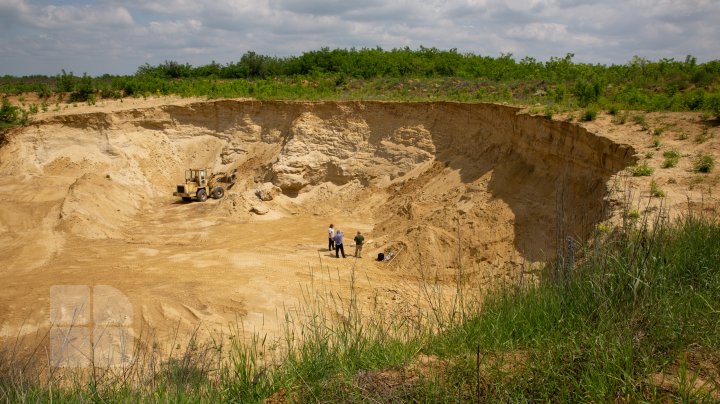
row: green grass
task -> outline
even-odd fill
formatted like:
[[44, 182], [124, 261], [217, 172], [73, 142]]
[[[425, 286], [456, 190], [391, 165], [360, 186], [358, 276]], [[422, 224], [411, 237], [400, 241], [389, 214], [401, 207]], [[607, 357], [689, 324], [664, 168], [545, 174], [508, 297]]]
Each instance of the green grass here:
[[[660, 372], [671, 372], [682, 354], [696, 346], [713, 353], [715, 360], [719, 359], [717, 332], [720, 322], [720, 274], [716, 269], [720, 259], [720, 228], [716, 221], [690, 217], [674, 224], [656, 223], [654, 230], [641, 226], [630, 229], [619, 237], [603, 240], [601, 248], [588, 250], [586, 259], [571, 271], [550, 269], [539, 285], [522, 292], [500, 291], [487, 300], [481, 314], [429, 344], [434, 354], [466, 361], [464, 369], [446, 377], [450, 380], [469, 380], [476, 367], [472, 363], [478, 347], [486, 355], [507, 352], [524, 352], [509, 375], [499, 380], [492, 376], [482, 376], [480, 396], [485, 399], [508, 401], [595, 402], [615, 401], [619, 396], [633, 402], [679, 399], [684, 394], [681, 390], [667, 392], [648, 382], [648, 375]], [[469, 382], [462, 399], [471, 400], [477, 395]], [[689, 401], [698, 400], [700, 392]]]
[[[720, 391], [712, 369], [720, 363], [720, 270], [720, 225], [715, 218], [689, 216], [672, 223], [647, 217], [642, 221], [634, 221], [618, 231], [604, 232], [586, 248], [579, 244], [573, 260], [567, 252], [545, 268], [537, 284], [509, 284], [486, 295], [481, 306], [430, 306], [444, 315], [422, 317], [411, 325], [386, 312], [361, 313], [354, 292], [348, 300], [308, 298], [302, 314], [288, 320], [301, 326], [289, 329], [279, 344], [257, 337], [249, 342], [235, 337], [229, 344], [189, 342], [170, 357], [147, 360], [128, 373], [101, 372], [93, 377], [48, 380], [44, 373], [20, 372], [8, 357], [0, 355], [0, 400], [14, 402], [135, 402], [139, 401], [206, 402], [230, 401], [259, 402], [271, 396], [293, 402], [400, 401], [437, 402], [504, 402], [715, 401]], [[678, 383], [662, 387], [653, 382], [653, 375], [677, 376]], [[328, 305], [336, 310], [343, 321], [333, 320], [322, 313]], [[706, 382], [703, 388], [694, 388], [695, 382]]]

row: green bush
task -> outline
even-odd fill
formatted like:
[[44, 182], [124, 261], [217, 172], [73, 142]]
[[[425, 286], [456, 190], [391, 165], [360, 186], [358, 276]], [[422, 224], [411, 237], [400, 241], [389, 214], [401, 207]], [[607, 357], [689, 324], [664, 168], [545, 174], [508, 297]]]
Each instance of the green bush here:
[[74, 90], [70, 95], [69, 102], [73, 103], [76, 102], [86, 102], [94, 104], [95, 100], [95, 90], [92, 78], [86, 74], [83, 74], [83, 77], [79, 81]]
[[597, 114], [597, 110], [594, 108], [588, 108], [583, 111], [581, 118], [582, 121], [592, 121], [596, 119]]
[[696, 158], [694, 166], [694, 172], [708, 173], [712, 171], [714, 167], [715, 163], [714, 158], [710, 155], [701, 155]]
[[621, 112], [616, 114], [613, 119], [613, 122], [620, 125], [624, 125], [627, 121], [628, 117], [628, 113], [627, 111], [623, 111]]
[[0, 125], [6, 126], [14, 124], [18, 120], [19, 114], [19, 108], [12, 105], [8, 99], [5, 96], [2, 100], [2, 104], [0, 108]]
[[650, 192], [651, 196], [656, 197], [663, 197], [666, 195], [665, 194], [659, 186], [655, 180], [652, 180], [650, 186]]
[[720, 93], [715, 93], [704, 98], [703, 103], [703, 109], [715, 115], [715, 117], [720, 118]]
[[680, 156], [679, 152], [675, 150], [668, 150], [663, 153], [663, 157], [665, 157], [665, 159], [663, 163], [662, 168], [671, 168], [676, 166], [679, 160]]
[[643, 161], [643, 162], [637, 165], [630, 167], [629, 166], [629, 170], [633, 176], [651, 176], [654, 171], [653, 167], [649, 167], [647, 161]]

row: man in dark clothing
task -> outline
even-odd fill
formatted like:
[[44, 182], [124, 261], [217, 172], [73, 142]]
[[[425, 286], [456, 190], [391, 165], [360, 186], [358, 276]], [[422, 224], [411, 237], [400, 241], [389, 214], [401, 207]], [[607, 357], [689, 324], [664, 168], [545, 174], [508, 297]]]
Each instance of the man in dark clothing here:
[[341, 230], [337, 229], [335, 233], [334, 240], [335, 244], [336, 258], [339, 258], [339, 254], [342, 253], [343, 258], [346, 258], [343, 245], [343, 238], [344, 234]]
[[357, 258], [361, 258], [362, 249], [364, 242], [364, 236], [360, 233], [362, 232], [358, 231], [357, 234], [354, 239], [355, 243], [355, 252], [354, 256]]

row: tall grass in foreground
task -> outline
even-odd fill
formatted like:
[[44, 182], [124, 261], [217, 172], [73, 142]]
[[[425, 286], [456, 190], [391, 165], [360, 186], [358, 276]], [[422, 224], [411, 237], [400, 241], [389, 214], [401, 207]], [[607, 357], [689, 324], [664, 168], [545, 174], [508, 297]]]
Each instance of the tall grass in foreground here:
[[720, 225], [716, 218], [689, 216], [675, 222], [633, 223], [617, 231], [605, 233], [587, 248], [579, 248], [574, 266], [548, 266], [538, 284], [523, 287], [511, 286], [490, 293], [480, 308], [466, 309], [462, 316], [422, 314], [413, 319], [382, 312], [364, 313], [359, 307], [353, 279], [349, 299], [333, 293], [321, 296], [309, 290], [304, 310], [289, 317], [286, 337], [279, 341], [230, 339], [229, 346], [221, 341], [201, 345], [193, 340], [170, 358], [145, 357], [134, 364], [136, 368], [95, 377], [67, 374], [63, 380], [49, 378], [46, 372], [21, 372], [8, 355], [0, 361], [0, 399], [13, 402], [61, 401], [90, 401], [257, 402], [269, 397], [273, 402], [356, 401], [380, 402], [397, 401], [447, 402], [509, 401], [596, 402], [621, 401], [720, 401]]
[[[428, 385], [425, 391], [441, 400], [451, 397], [455, 399], [487, 398], [601, 402], [692, 398], [699, 401], [720, 399], [720, 256], [720, 227], [715, 219], [689, 216], [675, 223], [657, 222], [654, 226], [638, 225], [607, 236], [592, 248], [588, 248], [582, 261], [569, 276], [548, 276], [535, 287], [520, 291], [500, 291], [487, 298], [482, 312], [468, 322], [445, 334], [436, 336], [427, 345], [427, 350], [440, 357], [455, 358], [444, 382]], [[685, 376], [693, 375], [681, 382], [679, 373], [686, 367]], [[478, 359], [481, 363], [481, 376], [476, 377]], [[708, 364], [707, 369], [697, 363], [699, 357]], [[688, 357], [694, 358], [695, 364], [686, 363]]]

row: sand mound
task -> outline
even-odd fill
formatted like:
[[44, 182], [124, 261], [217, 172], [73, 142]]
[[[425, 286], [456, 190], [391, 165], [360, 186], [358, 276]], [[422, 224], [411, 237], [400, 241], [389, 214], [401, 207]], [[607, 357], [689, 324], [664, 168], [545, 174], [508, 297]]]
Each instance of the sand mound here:
[[93, 239], [120, 238], [124, 236], [123, 229], [125, 225], [140, 209], [142, 200], [146, 197], [141, 191], [136, 188], [113, 181], [110, 174], [103, 176], [87, 172], [69, 187], [68, 192], [61, 205], [57, 229], [83, 237]]

